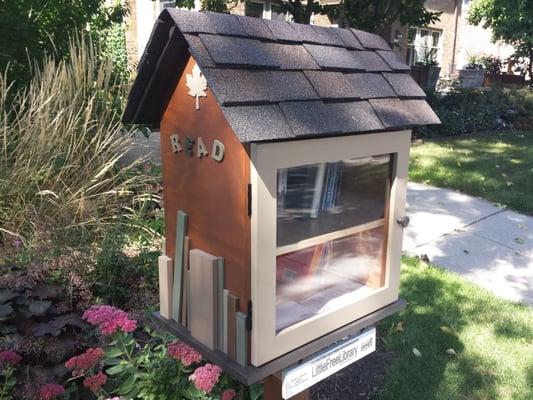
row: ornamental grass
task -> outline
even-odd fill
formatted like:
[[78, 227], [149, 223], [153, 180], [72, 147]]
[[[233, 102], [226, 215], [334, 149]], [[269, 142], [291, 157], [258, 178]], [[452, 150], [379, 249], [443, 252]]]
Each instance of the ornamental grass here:
[[59, 62], [50, 57], [45, 58], [34, 70], [33, 78], [27, 87], [16, 91], [4, 75], [0, 77], [0, 243], [6, 240], [27, 242], [38, 231], [56, 232], [60, 230], [88, 232], [120, 219], [125, 222], [151, 178], [139, 166], [143, 159], [123, 161], [133, 146], [133, 134], [121, 125], [120, 118], [128, 89], [114, 77], [112, 60], [103, 58], [89, 41], [83, 38], [71, 42], [69, 60]]

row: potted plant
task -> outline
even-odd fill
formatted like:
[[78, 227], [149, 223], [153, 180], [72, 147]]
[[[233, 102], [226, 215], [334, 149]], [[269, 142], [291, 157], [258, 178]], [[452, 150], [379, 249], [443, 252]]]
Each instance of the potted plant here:
[[502, 61], [498, 57], [490, 56], [483, 56], [480, 61], [485, 71], [483, 86], [492, 86], [496, 84], [501, 83], [501, 77]]
[[427, 89], [434, 90], [436, 86], [440, 74], [441, 68], [436, 60], [436, 49], [427, 49], [422, 52], [421, 60], [417, 61], [411, 68], [411, 75], [415, 80], [422, 88]]
[[483, 56], [476, 55], [472, 55], [468, 57], [468, 62], [462, 69], [458, 70], [458, 78], [460, 82], [460, 86], [464, 88], [471, 88], [484, 86], [483, 85], [485, 74], [485, 69], [483, 63], [482, 65]]

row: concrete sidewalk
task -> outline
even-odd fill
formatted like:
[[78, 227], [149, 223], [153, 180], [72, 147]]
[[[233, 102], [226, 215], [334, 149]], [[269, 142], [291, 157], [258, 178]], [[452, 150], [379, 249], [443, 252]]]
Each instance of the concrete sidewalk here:
[[503, 298], [533, 305], [533, 218], [494, 206], [488, 201], [453, 191], [410, 182], [408, 187], [407, 202], [407, 214], [412, 221], [405, 231], [403, 249], [405, 253], [412, 255], [427, 255], [431, 263], [455, 272], [491, 291], [496, 295]]

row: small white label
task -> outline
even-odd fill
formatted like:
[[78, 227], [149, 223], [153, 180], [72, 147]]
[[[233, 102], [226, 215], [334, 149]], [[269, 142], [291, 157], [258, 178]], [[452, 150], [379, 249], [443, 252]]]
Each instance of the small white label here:
[[306, 360], [301, 364], [285, 369], [282, 374], [282, 395], [283, 399], [288, 399], [328, 377], [376, 350], [376, 329], [372, 328], [356, 337], [347, 339], [341, 342], [327, 348], [311, 358]]

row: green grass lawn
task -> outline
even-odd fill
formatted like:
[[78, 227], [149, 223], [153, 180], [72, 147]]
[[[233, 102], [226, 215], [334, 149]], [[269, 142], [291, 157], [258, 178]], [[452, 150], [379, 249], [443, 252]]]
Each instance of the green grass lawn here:
[[484, 198], [492, 202], [505, 205], [512, 209], [533, 215], [533, 131], [499, 131], [481, 136], [436, 140], [414, 145], [411, 152], [410, 175], [410, 180], [440, 187], [447, 187]]
[[[404, 258], [400, 296], [409, 302], [408, 307], [397, 315], [382, 322], [379, 328], [387, 349], [396, 354], [380, 398], [384, 400], [511, 400], [533, 400], [533, 309], [527, 306], [515, 304], [496, 298], [488, 292], [464, 280], [457, 275], [409, 258]], [[413, 347], [421, 353], [419, 357], [414, 354]]]

